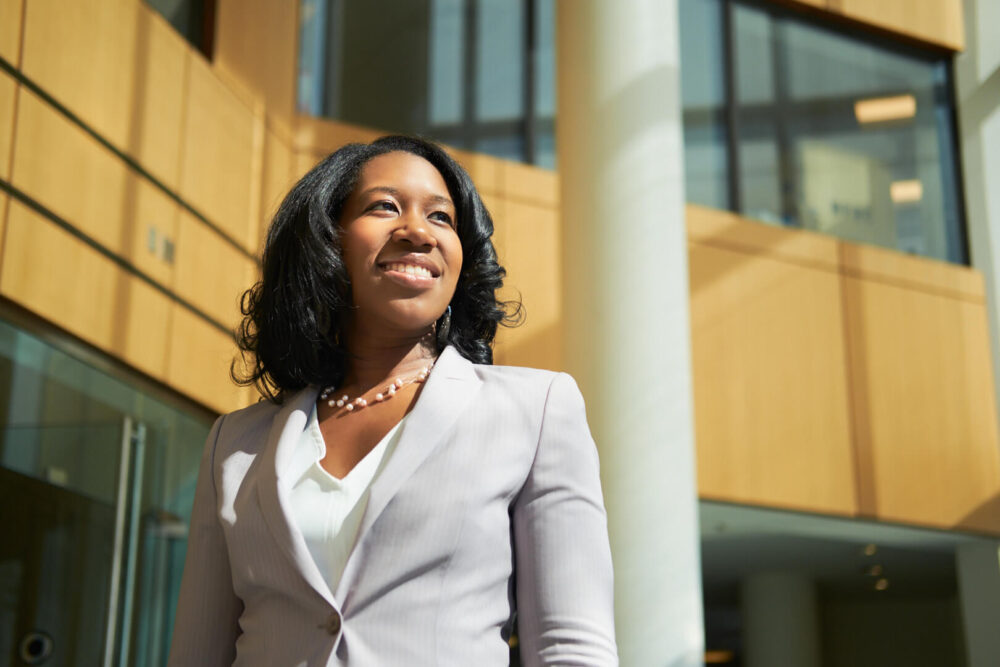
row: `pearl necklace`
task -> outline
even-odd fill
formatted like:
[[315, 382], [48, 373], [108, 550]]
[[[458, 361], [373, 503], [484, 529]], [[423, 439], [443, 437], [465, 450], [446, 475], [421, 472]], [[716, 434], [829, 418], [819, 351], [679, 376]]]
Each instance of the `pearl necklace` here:
[[[434, 364], [433, 362], [419, 371], [416, 375], [405, 380], [397, 377], [381, 392], [375, 393], [374, 402], [382, 402], [391, 398], [401, 389], [405, 386], [424, 382], [427, 378]], [[327, 386], [320, 394], [320, 399], [326, 401], [329, 407], [343, 408], [350, 412], [361, 409], [369, 405], [368, 401], [362, 395], [352, 400], [345, 394], [339, 399], [330, 397], [337, 388], [334, 386]]]

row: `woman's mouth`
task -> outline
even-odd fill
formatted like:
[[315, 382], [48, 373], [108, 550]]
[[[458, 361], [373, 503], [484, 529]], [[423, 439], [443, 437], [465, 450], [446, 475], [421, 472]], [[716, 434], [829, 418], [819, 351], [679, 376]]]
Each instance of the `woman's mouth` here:
[[419, 277], [433, 278], [434, 277], [431, 271], [425, 267], [404, 263], [389, 263], [383, 266], [383, 270], [388, 271], [402, 273]]
[[379, 266], [386, 278], [399, 285], [410, 288], [427, 288], [433, 286], [438, 279], [428, 267], [402, 262], [389, 262]]

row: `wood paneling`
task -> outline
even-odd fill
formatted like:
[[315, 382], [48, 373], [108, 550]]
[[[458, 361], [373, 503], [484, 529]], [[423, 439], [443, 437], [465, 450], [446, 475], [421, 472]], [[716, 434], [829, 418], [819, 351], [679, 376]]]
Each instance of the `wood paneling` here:
[[162, 377], [165, 371], [166, 341], [172, 303], [166, 296], [122, 269], [113, 261], [16, 201], [11, 201], [9, 209], [2, 267], [0, 271], [0, 293], [30, 310], [59, 325], [82, 339], [156, 377]]
[[10, 168], [11, 152], [13, 144], [14, 116], [18, 83], [4, 72], [0, 71], [0, 178], [7, 180], [10, 176]]
[[558, 370], [562, 369], [561, 338], [561, 308], [560, 221], [555, 210], [508, 200], [504, 205], [503, 218], [497, 222], [504, 249], [501, 260], [508, 272], [501, 298], [516, 299], [519, 295], [525, 307], [526, 318], [523, 325], [512, 329], [501, 328], [498, 335], [497, 357], [500, 363]]
[[264, 101], [269, 112], [291, 119], [295, 105], [296, 63], [298, 36], [297, 3], [284, 3], [271, 0], [218, 0], [216, 8], [215, 66], [244, 85]]
[[170, 360], [166, 379], [168, 383], [181, 392], [221, 413], [225, 413], [248, 405], [251, 401], [251, 395], [248, 389], [234, 385], [229, 377], [230, 364], [238, 352], [233, 339], [190, 311], [182, 307], [176, 307], [170, 328]]
[[554, 207], [558, 206], [559, 190], [558, 174], [554, 171], [503, 159], [500, 163], [500, 177], [502, 185], [502, 192], [508, 197], [536, 203], [545, 206]]
[[260, 217], [260, 226], [258, 234], [258, 249], [262, 249], [266, 236], [267, 229], [282, 200], [289, 191], [294, 183], [293, 173], [295, 157], [289, 145], [276, 134], [269, 130], [265, 130], [265, 139], [261, 192]]
[[67, 3], [56, 0], [32, 0], [26, 7], [22, 70], [26, 75], [116, 147], [135, 158], [159, 179], [175, 188], [177, 181], [186, 46], [180, 36], [157, 14], [136, 0], [85, 0]]
[[[159, 189], [133, 171], [117, 156], [28, 90], [22, 90], [19, 99], [16, 154], [11, 178], [14, 185], [111, 251], [132, 262], [141, 270], [165, 285], [171, 285], [172, 266], [163, 259], [163, 243], [175, 237], [177, 205]], [[151, 229], [156, 238], [150, 248]]]
[[876, 247], [843, 243], [841, 247], [841, 263], [846, 273], [863, 278], [895, 284], [966, 299], [980, 303], [985, 300], [985, 287], [982, 274], [971, 268], [901, 253]]
[[727, 211], [721, 211], [689, 203], [685, 208], [688, 241], [754, 254], [759, 254], [808, 266], [836, 271], [839, 266], [839, 242], [831, 236], [800, 230], [791, 230], [752, 221]]
[[862, 510], [883, 519], [946, 527], [961, 526], [1000, 532], [1000, 514], [977, 512], [1000, 492], [1000, 456], [984, 305], [919, 290], [847, 276], [844, 280], [851, 349], [852, 394], [857, 418], [857, 436], [861, 465], [859, 481], [871, 490]]
[[466, 170], [481, 194], [504, 195], [503, 184], [501, 175], [503, 160], [488, 155], [460, 150], [446, 147], [446, 151]]
[[829, 0], [829, 7], [850, 18], [899, 33], [915, 39], [939, 45], [957, 51], [964, 50], [964, 33], [962, 0]]
[[323, 157], [319, 154], [307, 151], [296, 151], [294, 155], [293, 170], [293, 179], [299, 179], [315, 166]]
[[299, 116], [296, 122], [294, 145], [295, 150], [313, 154], [322, 157], [347, 143], [368, 143], [382, 136], [385, 132], [311, 116]]
[[235, 326], [239, 319], [239, 300], [243, 291], [249, 287], [255, 276], [255, 264], [186, 211], [182, 211], [179, 218], [174, 289], [177, 294], [218, 322], [228, 327]]
[[19, 59], [21, 36], [23, 4], [23, 0], [0, 0], [0, 57], [17, 67]]
[[851, 515], [855, 509], [854, 476], [839, 282], [837, 274], [770, 257], [692, 243], [689, 247], [691, 302], [692, 355], [699, 491], [701, 497]]
[[5, 191], [0, 191], [0, 267], [2, 267], [4, 230], [5, 232], [8, 211], [9, 198]]
[[189, 54], [188, 88], [180, 186], [181, 195], [196, 209], [205, 215], [250, 252], [255, 251], [258, 221], [251, 219], [251, 183], [254, 154], [254, 120], [252, 112], [228, 87], [221, 83], [201, 57], [195, 54]]

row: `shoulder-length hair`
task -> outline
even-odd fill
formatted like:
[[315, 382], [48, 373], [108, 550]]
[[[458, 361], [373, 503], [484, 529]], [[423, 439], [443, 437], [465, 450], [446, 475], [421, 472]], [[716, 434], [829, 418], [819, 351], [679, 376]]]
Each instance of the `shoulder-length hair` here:
[[447, 342], [473, 363], [492, 364], [492, 345], [499, 323], [513, 324], [521, 320], [521, 302], [498, 300], [497, 294], [506, 272], [499, 263], [492, 241], [493, 222], [467, 172], [439, 147], [421, 139], [404, 136], [384, 136], [369, 144], [347, 144], [318, 163], [296, 184], [282, 202], [270, 225], [263, 253], [261, 279], [243, 294], [241, 301], [242, 320], [235, 334], [243, 364], [234, 361], [230, 369], [233, 380], [243, 386], [254, 385], [263, 397], [280, 404], [287, 394], [309, 385], [324, 386], [341, 384], [349, 361], [342, 334], [351, 305], [350, 284], [342, 254], [338, 221], [345, 202], [355, 187], [362, 167], [375, 156], [397, 151], [409, 152], [429, 161], [442, 175], [456, 208], [457, 231], [463, 252], [462, 268], [451, 304], [451, 321]]

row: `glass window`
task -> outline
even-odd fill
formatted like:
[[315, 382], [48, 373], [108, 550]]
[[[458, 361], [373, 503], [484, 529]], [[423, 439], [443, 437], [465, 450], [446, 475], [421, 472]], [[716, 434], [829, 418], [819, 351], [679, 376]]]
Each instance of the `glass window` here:
[[957, 191], [948, 61], [923, 54], [906, 52], [803, 21], [776, 8], [731, 3], [732, 61], [735, 97], [731, 130], [737, 137], [732, 157], [739, 200], [730, 205], [747, 216], [767, 222], [816, 230], [851, 240], [960, 263], [967, 261]]
[[207, 415], [182, 410], [33, 336], [0, 319], [0, 520], [7, 536], [0, 543], [0, 655], [12, 656], [25, 649], [30, 659], [23, 664], [40, 664], [54, 657], [57, 664], [97, 665], [102, 664], [165, 665], [186, 549], [187, 530], [202, 447], [210, 425]]
[[[383, 130], [424, 135], [456, 147], [549, 166], [554, 165], [554, 0], [418, 0], [402, 3], [395, 0], [302, 0], [298, 106], [301, 111]], [[392, 39], [373, 39], [373, 35], [392, 35]]]
[[726, 47], [722, 27], [724, 3], [719, 0], [682, 0], [679, 5], [681, 64], [681, 87], [682, 101], [686, 198], [690, 202], [721, 209], [729, 209], [727, 146], [725, 60]]

